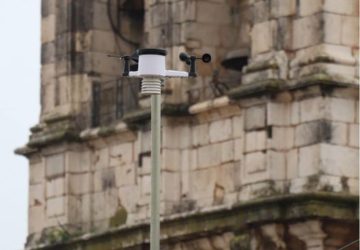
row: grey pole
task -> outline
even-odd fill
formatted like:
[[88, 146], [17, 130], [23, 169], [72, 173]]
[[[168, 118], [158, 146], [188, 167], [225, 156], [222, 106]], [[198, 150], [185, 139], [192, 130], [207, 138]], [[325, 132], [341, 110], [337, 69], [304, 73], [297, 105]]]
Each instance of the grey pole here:
[[160, 193], [160, 189], [161, 163], [160, 159], [161, 129], [161, 94], [151, 94], [151, 138], [152, 142], [151, 153], [151, 214], [150, 237], [150, 250], [160, 250]]

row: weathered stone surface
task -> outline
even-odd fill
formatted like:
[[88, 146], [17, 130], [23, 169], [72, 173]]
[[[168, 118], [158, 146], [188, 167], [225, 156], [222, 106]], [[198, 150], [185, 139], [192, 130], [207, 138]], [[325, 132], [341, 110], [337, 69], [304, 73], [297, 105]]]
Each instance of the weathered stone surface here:
[[272, 102], [267, 104], [267, 124], [270, 125], [279, 125], [281, 126], [288, 125], [291, 117], [290, 114], [290, 105], [285, 103], [278, 103]]
[[36, 232], [41, 232], [46, 225], [45, 216], [45, 211], [44, 206], [38, 206], [34, 207], [30, 207], [28, 213], [29, 219], [28, 230], [29, 234]]
[[210, 138], [209, 137], [209, 128], [208, 124], [200, 124], [202, 125], [197, 125], [193, 127], [192, 132], [192, 144], [195, 146], [205, 145], [209, 143]]
[[180, 170], [181, 158], [181, 151], [178, 149], [163, 149], [162, 154], [162, 169], [168, 171], [178, 171]]
[[261, 152], [257, 152], [253, 153], [249, 153], [245, 155], [245, 165], [246, 173], [249, 174], [250, 174], [263, 171], [266, 170], [266, 154], [265, 154]]
[[265, 107], [261, 105], [262, 106], [257, 106], [251, 107], [246, 110], [244, 120], [245, 118], [245, 130], [250, 130], [263, 128], [265, 127], [266, 113]]
[[201, 168], [218, 165], [221, 161], [221, 154], [218, 153], [221, 152], [221, 144], [211, 144], [207, 146], [200, 147], [197, 152], [198, 152], [197, 158], [198, 160], [198, 166]]
[[284, 150], [292, 148], [294, 145], [295, 138], [294, 133], [294, 129], [291, 127], [274, 127], [276, 126], [272, 127], [272, 134], [271, 139], [268, 139], [268, 147], [272, 149], [279, 150]]
[[274, 0], [276, 1], [271, 1], [271, 16], [276, 18], [278, 17], [292, 15], [296, 14], [296, 0]]
[[41, 23], [42, 30], [41, 33], [41, 41], [42, 43], [46, 43], [51, 42], [55, 40], [55, 22], [56, 20], [55, 15], [49, 15], [49, 16], [42, 18]]
[[295, 20], [294, 22], [294, 26], [293, 35], [294, 33], [293, 42], [293, 49], [299, 49], [303, 48], [320, 43], [322, 37], [320, 32], [319, 31], [321, 28], [321, 15], [317, 14], [311, 16], [309, 16]]
[[47, 218], [48, 217], [52, 217], [61, 215], [65, 213], [65, 199], [67, 199], [63, 196], [58, 197], [52, 198], [47, 200], [46, 211]]
[[299, 148], [299, 176], [301, 177], [313, 175], [318, 173], [320, 169], [320, 144]]
[[325, 106], [325, 102], [323, 98], [321, 97], [318, 97], [314, 98], [306, 99], [300, 102], [300, 121], [303, 122], [311, 121], [316, 120], [322, 119], [324, 116]]
[[232, 119], [233, 137], [237, 138], [238, 137], [242, 137], [244, 133], [244, 116], [242, 115], [238, 116], [234, 116]]
[[221, 161], [222, 163], [232, 161], [234, 158], [234, 141], [232, 140], [228, 140], [230, 141], [226, 141], [222, 143], [221, 144]]
[[325, 173], [338, 176], [353, 177], [359, 177], [359, 167], [358, 169], [359, 161], [359, 155], [357, 149], [347, 147], [328, 144], [321, 144], [321, 149], [320, 153], [321, 161], [321, 170]]
[[330, 119], [334, 121], [347, 122], [353, 122], [355, 118], [355, 101], [350, 99], [334, 98], [328, 98], [326, 101], [326, 113], [325, 111], [326, 118]]
[[180, 174], [177, 172], [171, 172], [163, 171], [162, 174], [161, 180], [162, 186], [161, 190], [162, 194], [162, 199], [166, 201], [179, 201], [180, 197]]
[[322, 10], [323, 2], [322, 0], [303, 0], [299, 2], [300, 6], [299, 7], [299, 12], [300, 16], [305, 16], [320, 12]]
[[322, 249], [324, 246], [324, 239], [327, 235], [323, 232], [321, 223], [322, 222], [313, 220], [314, 221], [309, 221], [290, 225], [289, 229], [290, 233], [303, 241], [306, 245], [306, 249]]
[[45, 164], [46, 165], [45, 169], [46, 173], [46, 177], [51, 178], [53, 178], [64, 175], [65, 171], [65, 167], [64, 156], [63, 154], [59, 154], [57, 155], [51, 155], [46, 157]]
[[328, 13], [324, 13], [324, 41], [327, 43], [337, 44], [341, 44], [342, 35], [341, 32], [334, 32], [334, 30], [341, 30], [342, 20], [342, 16], [340, 15], [332, 14]]
[[299, 156], [298, 149], [295, 149], [288, 151], [286, 155], [286, 163], [287, 167], [286, 174], [287, 179], [292, 180], [290, 179], [294, 179], [298, 176], [299, 168]]
[[274, 40], [274, 36], [276, 25], [277, 24], [273, 21], [269, 21], [261, 23], [255, 24], [251, 32], [252, 45], [251, 48], [251, 54], [254, 55], [266, 52], [271, 50], [275, 44]]
[[258, 151], [265, 150], [267, 145], [267, 135], [265, 130], [263, 130], [259, 131], [249, 132], [245, 134], [245, 139], [246, 143], [245, 144], [245, 153], [246, 153], [254, 151]]
[[30, 185], [36, 184], [44, 182], [45, 174], [45, 170], [43, 162], [38, 162], [40, 163], [31, 164], [30, 167], [29, 171]]
[[341, 31], [342, 29], [341, 36], [341, 42], [343, 45], [352, 46], [357, 46], [359, 43], [359, 24], [358, 17], [343, 16], [342, 19], [342, 24]]
[[29, 205], [30, 207], [37, 206], [45, 206], [45, 185], [43, 184], [37, 184], [35, 185], [31, 185], [29, 191]]
[[69, 193], [73, 195], [77, 195], [89, 193], [92, 191], [92, 186], [91, 184], [92, 176], [90, 173], [86, 173], [84, 174], [70, 174], [68, 178], [69, 178]]
[[335, 13], [347, 15], [355, 15], [357, 12], [359, 7], [358, 6], [358, 1], [356, 0], [345, 0], [340, 3], [342, 4], [339, 4], [339, 2], [335, 0], [325, 0], [324, 3], [324, 9], [326, 12], [330, 12]]
[[50, 179], [52, 180], [47, 181], [46, 186], [46, 197], [49, 198], [53, 197], [60, 196], [64, 195], [66, 191], [65, 184], [65, 178], [59, 177], [61, 178]]
[[212, 122], [209, 127], [209, 131], [210, 141], [212, 143], [214, 143], [226, 140], [231, 138], [232, 134], [232, 124], [231, 119], [227, 119], [225, 120], [221, 120]]
[[349, 145], [353, 147], [359, 147], [359, 125], [357, 124], [350, 124], [349, 127]]

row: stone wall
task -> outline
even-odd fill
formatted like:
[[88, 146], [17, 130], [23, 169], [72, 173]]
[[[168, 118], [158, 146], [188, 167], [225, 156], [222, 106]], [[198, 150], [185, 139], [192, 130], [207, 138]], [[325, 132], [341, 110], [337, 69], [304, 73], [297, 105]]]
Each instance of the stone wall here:
[[[358, 32], [358, 0], [348, 0], [341, 2], [330, 0], [272, 0], [216, 1], [175, 0], [171, 1], [144, 1], [144, 30], [134, 35], [126, 27], [133, 20], [124, 18], [124, 35], [135, 39], [141, 37], [140, 47], [164, 47], [168, 50], [167, 67], [177, 69], [185, 69], [185, 65], [178, 60], [178, 53], [185, 51], [195, 55], [210, 51], [214, 60], [210, 65], [198, 65], [199, 78], [187, 80], [168, 80], [164, 91], [162, 124], [161, 213], [165, 225], [164, 246], [170, 249], [255, 249], [324, 249], [340, 246], [353, 238], [343, 233], [337, 238], [336, 227], [341, 231], [345, 224], [355, 229], [357, 221], [353, 213], [356, 209], [350, 201], [358, 196], [359, 159]], [[108, 230], [130, 233], [137, 232], [134, 242], [127, 243], [128, 249], [147, 242], [142, 226], [148, 224], [150, 212], [150, 131], [147, 99], [143, 97], [141, 109], [106, 127], [91, 127], [92, 87], [94, 82], [106, 82], [120, 77], [121, 63], [107, 54], [127, 54], [136, 48], [115, 35], [107, 17], [107, 1], [100, 0], [72, 1], [42, 0], [42, 111], [39, 124], [31, 129], [32, 133], [28, 145], [16, 152], [28, 156], [30, 164], [29, 230], [28, 247], [68, 242], [79, 237], [84, 250], [86, 242], [97, 241], [98, 233], [112, 237]], [[188, 94], [192, 89], [205, 90], [217, 73], [220, 81], [237, 80], [237, 84], [220, 97], [189, 102]], [[222, 67], [221, 62], [230, 54], [238, 49], [248, 51], [249, 63], [239, 72]], [[347, 206], [338, 208], [341, 212], [332, 214], [330, 209], [323, 211], [317, 202], [299, 206], [296, 200], [303, 195], [321, 196], [327, 206], [335, 207], [344, 200]], [[211, 222], [214, 210], [225, 211], [224, 223], [206, 224], [198, 229], [190, 219], [195, 215]], [[285, 198], [296, 204], [290, 209], [298, 212], [283, 215], [271, 200]], [[248, 221], [237, 216], [237, 206], [248, 214]], [[177, 216], [190, 220], [190, 226], [182, 228]], [[265, 211], [251, 217], [249, 209]]]

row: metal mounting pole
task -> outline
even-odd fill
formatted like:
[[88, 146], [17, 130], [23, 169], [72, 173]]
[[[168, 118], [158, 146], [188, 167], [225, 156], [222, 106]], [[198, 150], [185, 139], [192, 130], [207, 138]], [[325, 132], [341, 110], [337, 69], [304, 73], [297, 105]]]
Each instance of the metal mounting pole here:
[[150, 236], [150, 250], [160, 250], [160, 189], [161, 163], [160, 159], [161, 129], [161, 79], [143, 79], [142, 86], [142, 92], [145, 93], [151, 94], [151, 138], [152, 142], [151, 151], [151, 213]]

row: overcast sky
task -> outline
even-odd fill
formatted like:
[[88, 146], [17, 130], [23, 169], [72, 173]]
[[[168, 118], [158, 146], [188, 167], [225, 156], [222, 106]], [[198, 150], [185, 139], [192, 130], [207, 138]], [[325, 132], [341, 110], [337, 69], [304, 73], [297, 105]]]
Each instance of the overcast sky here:
[[0, 164], [1, 168], [0, 177], [0, 250], [18, 250], [23, 249], [27, 233], [27, 212], [28, 190], [28, 161], [23, 157], [14, 155], [14, 149], [26, 143], [29, 135], [29, 128], [37, 123], [39, 115], [40, 57], [40, 0], [0, 0], [0, 84]]

